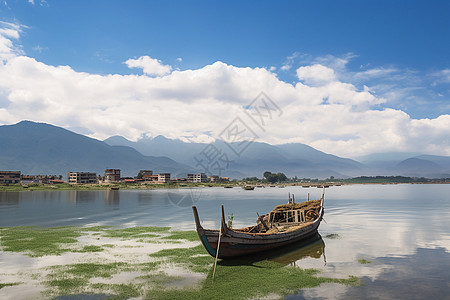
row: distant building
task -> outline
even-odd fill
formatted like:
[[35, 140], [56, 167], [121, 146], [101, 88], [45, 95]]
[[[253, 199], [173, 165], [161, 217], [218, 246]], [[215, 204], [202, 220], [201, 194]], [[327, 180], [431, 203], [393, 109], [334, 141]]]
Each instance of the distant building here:
[[155, 174], [156, 175], [145, 175], [144, 180], [145, 178], [145, 182], [146, 181], [158, 182], [159, 175]]
[[200, 183], [208, 182], [208, 178], [205, 173], [197, 173], [195, 174], [187, 174], [187, 181], [189, 182], [193, 182]]
[[115, 182], [120, 181], [120, 169], [105, 169], [104, 182], [106, 183], [111, 182]]
[[211, 175], [213, 176], [208, 176], [208, 181], [211, 182], [219, 182], [220, 178], [220, 177], [216, 175]]
[[20, 183], [21, 177], [21, 172], [19, 171], [0, 171], [0, 184], [15, 184]]
[[170, 175], [172, 174], [168, 173], [161, 173], [159, 174], [158, 175], [158, 182], [162, 183], [166, 183], [170, 181]]
[[145, 181], [157, 181], [157, 177], [155, 180], [152, 170], [140, 170], [137, 176], [137, 180], [138, 179]]
[[153, 171], [151, 170], [140, 170], [138, 176], [140, 175], [141, 176], [149, 176], [153, 175]]
[[222, 177], [215, 175], [211, 175], [213, 176], [208, 176], [209, 183], [210, 182], [224, 182], [229, 181], [229, 177]]
[[68, 183], [73, 184], [94, 184], [98, 183], [97, 177], [96, 173], [86, 172], [68, 172]]

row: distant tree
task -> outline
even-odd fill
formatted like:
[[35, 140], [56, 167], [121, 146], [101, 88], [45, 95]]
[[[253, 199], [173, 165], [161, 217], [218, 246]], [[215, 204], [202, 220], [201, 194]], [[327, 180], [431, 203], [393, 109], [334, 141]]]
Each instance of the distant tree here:
[[283, 173], [280, 172], [276, 174], [272, 173], [268, 171], [267, 170], [264, 174], [264, 178], [269, 182], [271, 183], [280, 182], [284, 182], [288, 180], [287, 176]]
[[259, 181], [259, 178], [255, 177], [247, 177], [249, 178], [244, 178], [241, 180], [246, 181]]
[[271, 172], [267, 171], [265, 173], [264, 171], [263, 178], [264, 178], [268, 180], [268, 178], [273, 174]]
[[284, 182], [288, 180], [287, 176], [283, 173], [280, 173], [280, 172], [276, 174], [277, 182]]

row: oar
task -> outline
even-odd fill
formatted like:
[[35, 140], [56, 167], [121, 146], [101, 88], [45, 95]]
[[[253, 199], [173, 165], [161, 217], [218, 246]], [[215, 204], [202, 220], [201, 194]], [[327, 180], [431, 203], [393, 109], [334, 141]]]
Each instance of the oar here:
[[221, 206], [222, 211], [221, 218], [219, 234], [217, 247], [216, 251], [216, 255], [215, 260], [213, 272], [213, 280], [214, 282], [216, 268], [220, 246], [221, 237], [222, 233], [222, 229], [224, 221], [223, 216], [223, 206]]

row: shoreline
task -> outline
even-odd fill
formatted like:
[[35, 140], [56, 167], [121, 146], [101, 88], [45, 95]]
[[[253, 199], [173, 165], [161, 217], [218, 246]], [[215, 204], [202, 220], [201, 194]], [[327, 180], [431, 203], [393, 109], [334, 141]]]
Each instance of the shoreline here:
[[450, 181], [444, 180], [445, 181], [431, 180], [426, 182], [406, 182], [378, 181], [359, 182], [331, 181], [308, 183], [278, 183], [274, 184], [260, 183], [253, 183], [240, 181], [238, 182], [231, 182], [227, 184], [222, 183], [218, 184], [212, 183], [189, 183], [179, 184], [175, 183], [161, 184], [129, 184], [125, 183], [107, 184], [81, 184], [75, 185], [66, 183], [53, 185], [51, 184], [37, 184], [23, 185], [19, 184], [9, 185], [0, 185], [0, 192], [37, 191], [62, 191], [115, 190], [142, 190], [165, 189], [203, 188], [217, 187], [222, 188], [226, 187], [241, 188], [246, 185], [253, 185], [258, 188], [276, 187], [279, 188], [294, 186], [302, 187], [306, 188], [311, 187], [321, 188], [336, 187], [350, 185], [385, 185], [408, 184], [450, 184]]

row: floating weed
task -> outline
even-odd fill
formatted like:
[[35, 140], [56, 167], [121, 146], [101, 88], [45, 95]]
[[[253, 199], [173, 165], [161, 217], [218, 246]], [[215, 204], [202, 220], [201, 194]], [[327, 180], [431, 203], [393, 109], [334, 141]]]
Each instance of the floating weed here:
[[[303, 288], [316, 287], [323, 283], [336, 283], [350, 285], [362, 284], [357, 277], [338, 279], [319, 277], [319, 270], [300, 268], [269, 260], [256, 261], [249, 258], [238, 260], [222, 260], [218, 263], [215, 281], [212, 281], [213, 258], [207, 254], [200, 243], [197, 247], [164, 249], [150, 255], [152, 262], [134, 263], [119, 262], [103, 264], [99, 263], [82, 263], [49, 267], [42, 283], [47, 285], [48, 289], [45, 293], [51, 298], [63, 295], [104, 295], [106, 299], [125, 299], [137, 297], [148, 299], [238, 299], [259, 298], [274, 294], [281, 296], [294, 293]], [[32, 256], [40, 256], [50, 254], [60, 254], [68, 251], [77, 252], [98, 252], [108, 248], [114, 248], [116, 244], [88, 245], [79, 246], [77, 239], [83, 234], [91, 236], [100, 233], [95, 237], [104, 238], [133, 239], [153, 243], [161, 243], [165, 242], [182, 244], [188, 241], [199, 241], [195, 231], [169, 231], [169, 227], [138, 227], [119, 229], [99, 226], [90, 228], [62, 227], [53, 228], [25, 227], [0, 228], [0, 236], [3, 250], [8, 251], [25, 252]], [[163, 271], [171, 264], [176, 268], [184, 268], [192, 272], [204, 274], [196, 274], [200, 281], [183, 288], [176, 285], [186, 279], [170, 275]], [[129, 283], [114, 284], [115, 278], [122, 272], [137, 272], [138, 276]], [[121, 261], [124, 257], [111, 252], [116, 261]], [[11, 283], [0, 283], [0, 288], [12, 285]], [[327, 238], [339, 238], [338, 234], [327, 235]], [[100, 278], [107, 278], [106, 283], [99, 283]], [[365, 260], [359, 260], [360, 263], [371, 263]]]
[[87, 284], [88, 280], [84, 278], [72, 278], [65, 277], [61, 278], [57, 278], [49, 281], [47, 281], [47, 283], [50, 287], [57, 288], [58, 292], [61, 293], [66, 294], [76, 292], [81, 292]]
[[76, 264], [60, 266], [54, 266], [49, 268], [52, 272], [47, 275], [47, 280], [45, 283], [51, 288], [56, 288], [56, 291], [53, 291], [54, 294], [62, 294], [79, 293], [84, 292], [89, 285], [89, 280], [94, 277], [111, 278], [112, 275], [125, 270], [128, 270], [129, 265], [125, 263], [97, 264], [92, 263], [79, 263], [81, 264]]
[[2, 289], [4, 287], [19, 285], [21, 283], [17, 282], [15, 283], [0, 283], [0, 289]]
[[77, 251], [78, 252], [100, 252], [105, 250], [102, 247], [94, 245], [87, 245], [89, 246], [84, 246], [82, 249]]
[[339, 239], [341, 238], [339, 234], [331, 233], [333, 234], [328, 234], [324, 237], [326, 238], [331, 239]]
[[190, 241], [198, 241], [199, 239], [198, 233], [195, 231], [170, 231], [170, 236], [164, 238], [169, 239], [173, 239], [175, 240], [182, 239]]
[[304, 270], [297, 267], [288, 266], [272, 261], [265, 260], [251, 263], [240, 261], [231, 262], [227, 261], [221, 261], [218, 265], [216, 272], [216, 279], [212, 282], [212, 268], [200, 289], [187, 288], [179, 290], [160, 289], [149, 291], [146, 295], [146, 299], [237, 299], [260, 298], [274, 293], [281, 296], [291, 294], [303, 288], [307, 288], [316, 287], [323, 283], [329, 282], [350, 285], [359, 285], [359, 279], [355, 277], [350, 277], [347, 279], [336, 279], [321, 277], [317, 277], [319, 270], [309, 269]]
[[369, 260], [364, 259], [360, 259], [357, 261], [361, 264], [369, 264], [372, 262]]
[[162, 257], [166, 258], [170, 262], [172, 262], [185, 265], [194, 272], [202, 273], [206, 273], [209, 269], [214, 260], [210, 255], [206, 256], [200, 255], [206, 253], [202, 245], [197, 245], [199, 246], [188, 248], [183, 248], [165, 249], [149, 255], [152, 257]]
[[78, 264], [74, 264], [61, 266], [52, 267], [53, 273], [49, 274], [50, 277], [58, 277], [64, 274], [69, 274], [76, 277], [82, 277], [87, 279], [95, 277], [99, 277], [110, 278], [112, 274], [115, 274], [120, 271], [127, 269], [128, 264], [124, 263], [97, 264], [97, 263], [82, 263]]
[[150, 234], [148, 233], [156, 233], [165, 232], [169, 231], [170, 227], [130, 227], [132, 228], [114, 229], [104, 230], [102, 235], [105, 237], [119, 238], [128, 239], [126, 238], [131, 239], [145, 237], [158, 237], [158, 235]]
[[114, 295], [109, 296], [102, 299], [114, 300], [119, 299], [128, 299], [137, 297], [142, 294], [142, 286], [137, 284], [108, 284], [96, 283], [98, 284], [93, 284], [92, 287], [97, 290], [104, 292], [105, 291], [109, 291], [110, 293], [114, 293]]
[[0, 232], [0, 239], [4, 251], [19, 252], [24, 252], [31, 257], [35, 257], [47, 255], [59, 255], [65, 252], [72, 251], [68, 248], [64, 248], [63, 245], [73, 244], [77, 243], [77, 238], [81, 236], [80, 229], [75, 227], [69, 227], [71, 226], [49, 228], [26, 226], [28, 227], [11, 227], [3, 228]]

